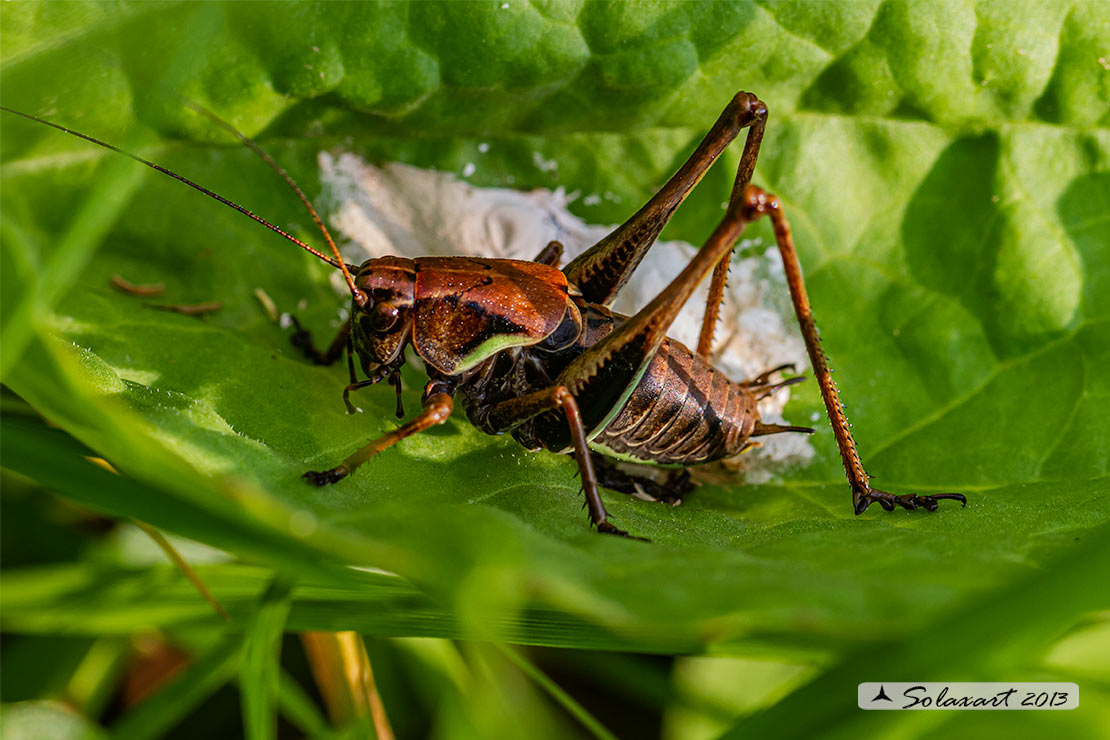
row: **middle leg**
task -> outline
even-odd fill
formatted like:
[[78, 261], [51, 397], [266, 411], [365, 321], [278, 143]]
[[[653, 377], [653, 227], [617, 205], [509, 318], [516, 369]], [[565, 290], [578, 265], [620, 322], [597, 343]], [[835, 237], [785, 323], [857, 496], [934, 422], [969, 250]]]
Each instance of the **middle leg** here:
[[551, 240], [544, 248], [533, 260], [535, 262], [552, 266], [557, 268], [563, 253], [564, 247], [562, 243], [556, 240]]
[[505, 400], [478, 411], [476, 425], [493, 435], [507, 432], [537, 416], [553, 410], [561, 410], [567, 424], [573, 454], [577, 463], [591, 523], [602, 533], [629, 536], [627, 532], [616, 527], [610, 520], [599, 493], [597, 476], [594, 467], [580, 410], [574, 397], [566, 387], [557, 385], [515, 398]]
[[676, 506], [682, 503], [682, 496], [694, 489], [695, 485], [688, 470], [666, 470], [667, 480], [662, 482], [645, 475], [639, 475], [621, 468], [617, 463], [598, 453], [591, 453], [599, 484], [603, 487], [642, 499]]
[[[338, 359], [343, 350], [344, 346], [348, 346], [351, 334], [351, 323], [349, 318], [343, 323], [327, 350], [321, 351], [316, 347], [310, 331], [303, 327], [296, 317], [290, 316], [296, 331], [290, 338], [290, 342], [304, 353], [305, 357], [311, 360], [318, 365], [331, 365]], [[356, 381], [352, 378], [352, 383]]]

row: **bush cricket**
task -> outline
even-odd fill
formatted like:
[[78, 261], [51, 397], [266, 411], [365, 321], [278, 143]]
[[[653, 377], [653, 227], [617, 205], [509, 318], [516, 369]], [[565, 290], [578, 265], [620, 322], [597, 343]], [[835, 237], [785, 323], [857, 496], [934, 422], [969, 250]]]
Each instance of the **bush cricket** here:
[[[562, 245], [551, 241], [533, 261], [464, 257], [377, 258], [347, 265], [313, 205], [287, 173], [253, 141], [200, 106], [190, 106], [230, 131], [285, 179], [308, 210], [328, 245], [330, 257], [235, 203], [163, 167], [97, 139], [18, 111], [2, 109], [60, 130], [139, 161], [239, 211], [341, 271], [351, 297], [351, 312], [326, 350], [316, 350], [309, 333], [298, 325], [293, 341], [314, 363], [331, 365], [346, 354], [350, 382], [342, 394], [350, 412], [349, 393], [387, 379], [396, 389], [400, 416], [400, 373], [409, 347], [422, 359], [428, 377], [420, 414], [358, 450], [330, 470], [305, 472], [304, 478], [319, 486], [337, 483], [391, 445], [448, 419], [458, 397], [471, 423], [488, 434], [510, 434], [524, 447], [574, 455], [591, 522], [598, 532], [628, 536], [609, 518], [598, 488], [602, 485], [627, 493], [646, 490], [661, 500], [675, 500], [691, 483], [681, 471], [666, 485], [618, 467], [615, 461], [680, 468], [737, 456], [762, 435], [813, 432], [811, 428], [762, 423], [757, 401], [803, 378], [782, 376], [789, 366], [771, 368], [750, 379], [735, 383], [708, 360], [732, 251], [747, 224], [765, 215], [771, 219], [793, 306], [845, 469], [856, 515], [877, 502], [883, 509], [937, 509], [940, 499], [967, 500], [960, 493], [894, 494], [872, 488], [860, 458], [819, 339], [789, 226], [777, 197], [750, 184], [767, 120], [767, 108], [754, 94], [738, 92], [687, 161], [639, 211], [592, 247], [560, 269]], [[724, 216], [696, 255], [662, 292], [632, 316], [618, 315], [608, 308], [673, 214], [725, 148], [746, 129], [748, 133]], [[696, 350], [667, 338], [668, 329], [699, 283], [711, 275], [710, 289]]]

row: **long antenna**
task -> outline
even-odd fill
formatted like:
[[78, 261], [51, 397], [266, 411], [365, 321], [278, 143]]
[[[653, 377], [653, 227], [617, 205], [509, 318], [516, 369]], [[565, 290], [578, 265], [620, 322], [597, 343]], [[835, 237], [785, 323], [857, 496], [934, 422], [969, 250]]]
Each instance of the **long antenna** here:
[[315, 209], [293, 178], [264, 150], [255, 142], [219, 116], [201, 105], [190, 100], [182, 100], [186, 106], [209, 119], [232, 134], [274, 170], [287, 183], [304, 205], [320, 230], [339, 264], [340, 268], [352, 294], [360, 305], [364, 305], [365, 297], [357, 287], [330, 233]]
[[[128, 157], [175, 179], [232, 208], [292, 242], [332, 266], [341, 269], [350, 278], [342, 259], [334, 259], [327, 256], [245, 208], [178, 174], [139, 156], [103, 141], [29, 114], [5, 107], [0, 105], [0, 110], [43, 124]], [[357, 291], [358, 296], [363, 293]]]

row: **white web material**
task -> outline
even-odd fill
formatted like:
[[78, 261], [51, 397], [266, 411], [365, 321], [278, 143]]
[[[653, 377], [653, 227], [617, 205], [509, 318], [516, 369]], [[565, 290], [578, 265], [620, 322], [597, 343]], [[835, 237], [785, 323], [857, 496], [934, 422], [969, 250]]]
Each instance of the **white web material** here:
[[[336, 156], [324, 151], [318, 158], [329, 224], [342, 236], [344, 257], [355, 265], [368, 258], [395, 255], [409, 257], [463, 255], [532, 260], [550, 240], [558, 240], [565, 246], [562, 265], [609, 233], [613, 227], [586, 224], [566, 208], [577, 194], [539, 189], [527, 192], [498, 188], [479, 188], [457, 179], [455, 175], [393, 163], [377, 167], [348, 152]], [[763, 256], [733, 260], [713, 353], [714, 364], [736, 381], [753, 376], [770, 367], [793, 361], [799, 372], [809, 368], [804, 345], [795, 324], [778, 250], [769, 248]], [[632, 314], [665, 288], [691, 258], [696, 248], [681, 241], [658, 242], [649, 252], [613, 307], [616, 312]], [[738, 459], [748, 481], [759, 482], [771, 478], [777, 470], [806, 464], [815, 454], [807, 437], [798, 433], [761, 437], [762, 449]], [[694, 293], [668, 334], [691, 347], [696, 345], [709, 280]], [[760, 404], [765, 422], [783, 422], [781, 413], [790, 393], [786, 388]], [[337, 290], [348, 293], [339, 273], [335, 273]]]

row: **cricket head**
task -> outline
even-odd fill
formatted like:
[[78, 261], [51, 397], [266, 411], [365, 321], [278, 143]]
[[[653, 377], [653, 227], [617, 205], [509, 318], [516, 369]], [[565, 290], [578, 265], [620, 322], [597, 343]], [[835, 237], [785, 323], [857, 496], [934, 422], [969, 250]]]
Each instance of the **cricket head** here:
[[362, 361], [363, 367], [369, 377], [379, 381], [385, 375], [396, 371], [404, 361], [404, 347], [411, 340], [415, 283], [415, 267], [412, 260], [398, 257], [385, 257], [366, 261], [358, 269], [354, 282], [365, 298], [365, 303], [361, 304], [357, 299], [352, 302], [351, 328], [353, 344]]

